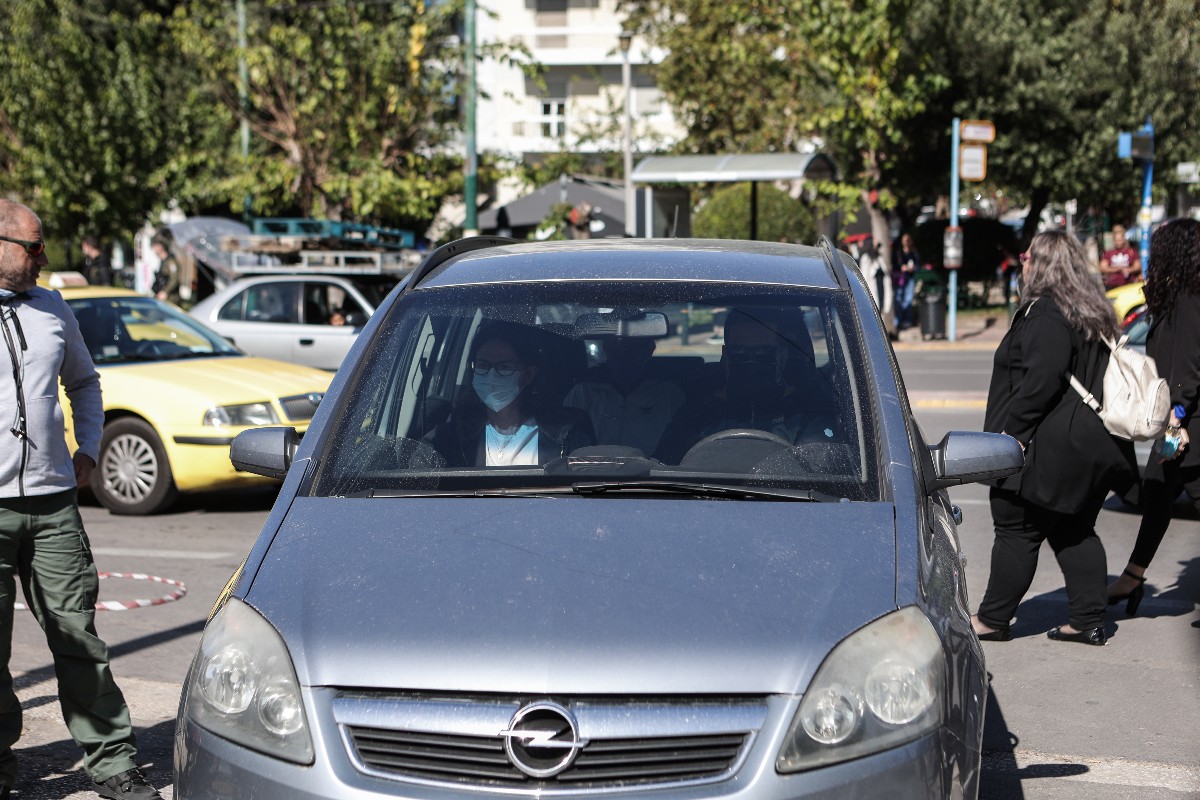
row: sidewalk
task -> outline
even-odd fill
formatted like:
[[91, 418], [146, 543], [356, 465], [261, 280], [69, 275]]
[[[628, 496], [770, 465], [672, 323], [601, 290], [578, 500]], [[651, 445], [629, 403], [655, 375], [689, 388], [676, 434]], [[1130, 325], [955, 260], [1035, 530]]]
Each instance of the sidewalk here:
[[[892, 343], [895, 350], [932, 350], [945, 349], [993, 351], [1008, 330], [1008, 312], [1003, 306], [992, 309], [958, 312], [956, 319], [955, 342], [948, 339], [924, 339], [919, 325], [900, 332], [899, 340]], [[947, 318], [947, 334], [949, 330], [949, 319]]]

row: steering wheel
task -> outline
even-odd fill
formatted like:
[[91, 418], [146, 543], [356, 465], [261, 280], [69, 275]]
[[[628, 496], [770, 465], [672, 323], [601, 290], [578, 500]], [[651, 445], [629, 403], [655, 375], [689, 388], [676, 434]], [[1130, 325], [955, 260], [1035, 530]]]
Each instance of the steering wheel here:
[[753, 428], [734, 428], [717, 432], [702, 439], [690, 448], [680, 462], [680, 466], [690, 467], [714, 471], [734, 472], [743, 471], [748, 472], [753, 466], [767, 457], [781, 450], [788, 450], [793, 446], [790, 441], [774, 433]]

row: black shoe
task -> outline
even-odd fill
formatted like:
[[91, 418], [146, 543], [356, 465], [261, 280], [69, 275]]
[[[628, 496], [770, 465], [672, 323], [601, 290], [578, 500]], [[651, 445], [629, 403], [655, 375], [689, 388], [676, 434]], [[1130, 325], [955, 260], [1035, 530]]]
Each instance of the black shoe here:
[[97, 794], [111, 800], [126, 800], [126, 798], [136, 798], [142, 800], [162, 800], [161, 796], [157, 790], [146, 781], [140, 770], [135, 768], [118, 774], [103, 781], [94, 782]]
[[1010, 628], [1006, 626], [994, 630], [990, 632], [981, 633], [977, 633], [977, 638], [981, 641], [999, 641], [1003, 642], [1010, 641], [1012, 637]]
[[1065, 633], [1061, 631], [1061, 627], [1057, 627], [1047, 632], [1047, 637], [1052, 640], [1059, 641], [1073, 642], [1097, 646], [1105, 645], [1107, 638], [1103, 626], [1099, 626], [1072, 633]]
[[11, 797], [12, 787], [6, 786], [0, 786], [0, 800], [7, 800]]
[[1135, 615], [1145, 594], [1145, 587], [1146, 577], [1134, 575], [1126, 569], [1122, 574], [1138, 581], [1138, 585], [1129, 593], [1122, 595], [1110, 596], [1108, 600], [1108, 605], [1114, 605], [1118, 604], [1122, 601], [1127, 601], [1126, 608], [1126, 613], [1129, 617]]

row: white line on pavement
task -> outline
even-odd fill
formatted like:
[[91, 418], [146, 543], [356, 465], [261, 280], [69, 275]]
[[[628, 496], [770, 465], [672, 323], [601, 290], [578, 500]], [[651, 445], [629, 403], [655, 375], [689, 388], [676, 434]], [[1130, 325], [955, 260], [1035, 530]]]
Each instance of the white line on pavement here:
[[186, 550], [108, 547], [93, 547], [92, 552], [97, 555], [108, 556], [133, 557], [145, 557], [190, 560], [213, 560], [235, 558], [234, 554], [226, 552]]

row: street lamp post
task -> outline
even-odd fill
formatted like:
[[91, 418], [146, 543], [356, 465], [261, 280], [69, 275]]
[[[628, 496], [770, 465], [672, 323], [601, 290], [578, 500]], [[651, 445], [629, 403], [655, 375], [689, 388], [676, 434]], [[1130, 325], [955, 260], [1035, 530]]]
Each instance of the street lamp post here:
[[622, 54], [622, 81], [624, 92], [624, 130], [623, 139], [624, 197], [625, 211], [624, 218], [625, 236], [636, 236], [636, 216], [635, 199], [632, 178], [632, 152], [633, 148], [632, 131], [632, 107], [630, 49], [634, 32], [628, 30], [622, 30], [619, 37], [620, 47]]
[[477, 214], [478, 192], [478, 169], [476, 135], [476, 111], [477, 95], [476, 72], [476, 0], [466, 0], [464, 15], [465, 55], [467, 84], [466, 88], [465, 153], [464, 199], [465, 205], [464, 236], [475, 236], [478, 232]]

